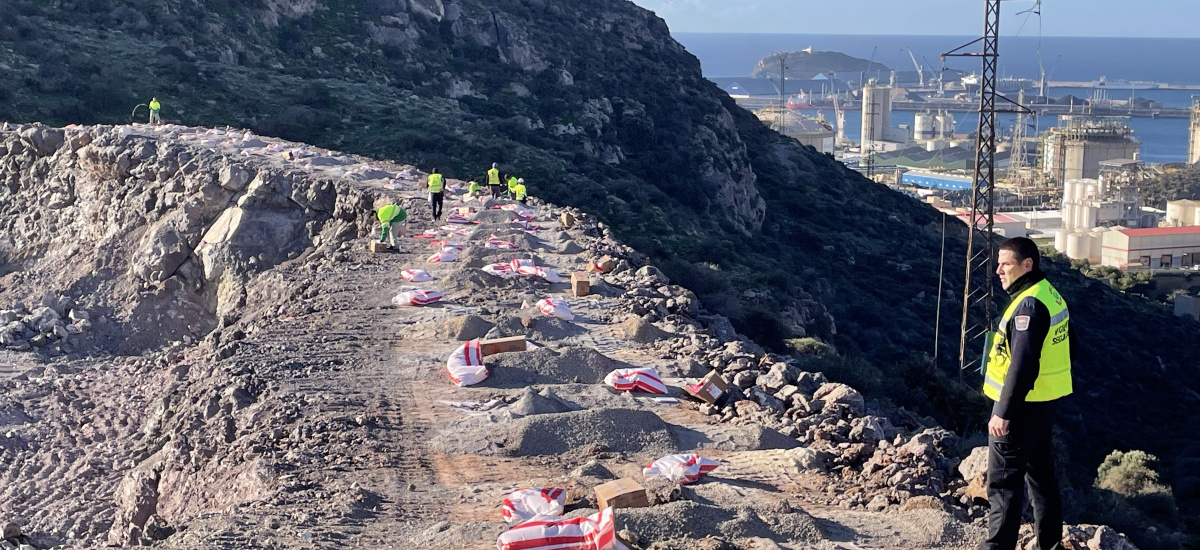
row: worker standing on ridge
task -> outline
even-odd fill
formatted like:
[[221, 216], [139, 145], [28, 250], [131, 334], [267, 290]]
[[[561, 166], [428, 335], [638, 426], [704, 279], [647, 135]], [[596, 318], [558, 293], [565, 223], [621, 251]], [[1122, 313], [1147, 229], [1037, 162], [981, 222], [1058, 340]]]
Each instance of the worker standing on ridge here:
[[977, 547], [981, 550], [1012, 550], [1016, 548], [1022, 516], [1024, 489], [1028, 487], [1034, 518], [1034, 528], [1038, 550], [1062, 550], [1062, 503], [1056, 478], [1051, 438], [1051, 430], [1059, 400], [1072, 393], [1069, 317], [1067, 304], [1040, 269], [1040, 254], [1033, 241], [1022, 236], [1005, 240], [999, 248], [997, 273], [1012, 301], [1005, 311], [987, 356], [983, 392], [995, 402], [988, 425], [989, 439], [987, 494], [989, 502], [988, 537]]
[[507, 195], [511, 200], [515, 195], [515, 191], [516, 187], [519, 183], [518, 178], [514, 176], [510, 176], [507, 182]]
[[429, 193], [429, 199], [432, 209], [433, 220], [437, 221], [441, 219], [443, 204], [444, 178], [436, 168], [431, 170], [427, 182], [427, 186]]
[[405, 209], [395, 204], [390, 204], [378, 209], [377, 216], [381, 223], [382, 229], [380, 236], [380, 242], [387, 242], [390, 248], [396, 248], [396, 234], [399, 233], [403, 237], [403, 225], [396, 231], [391, 231], [391, 227], [393, 223], [403, 223], [407, 218], [407, 213]]
[[492, 197], [498, 199], [501, 195], [501, 184], [500, 173], [497, 166], [497, 163], [492, 163], [492, 167], [487, 172], [487, 184]]
[[514, 190], [516, 200], [524, 205], [526, 203], [527, 193], [523, 178], [517, 180], [517, 184]]
[[161, 105], [156, 98], [152, 98], [148, 105], [149, 109], [149, 124], [161, 124], [160, 114]]

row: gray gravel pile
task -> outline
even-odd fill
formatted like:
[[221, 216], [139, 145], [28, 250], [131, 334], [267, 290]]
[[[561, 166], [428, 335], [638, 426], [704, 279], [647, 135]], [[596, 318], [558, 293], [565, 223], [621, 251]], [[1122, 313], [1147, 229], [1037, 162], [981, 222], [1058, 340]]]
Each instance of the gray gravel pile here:
[[480, 210], [472, 220], [484, 224], [498, 224], [502, 223], [507, 224], [515, 220], [519, 218], [514, 212], [505, 210], [495, 209]]
[[526, 388], [519, 400], [511, 405], [508, 409], [513, 415], [527, 416], [541, 414], [562, 413], [580, 409], [579, 407], [560, 398], [548, 388], [538, 392], [531, 388]]
[[542, 348], [531, 352], [500, 354], [495, 362], [488, 364], [490, 375], [483, 384], [492, 387], [522, 387], [540, 384], [555, 384], [576, 383], [589, 384], [600, 383], [607, 374], [618, 368], [630, 368], [632, 365], [609, 358], [590, 348], [568, 346], [557, 351], [547, 348]]
[[683, 539], [702, 539], [706, 537], [717, 537], [730, 542], [753, 537], [813, 543], [823, 539], [819, 523], [805, 512], [796, 510], [788, 512], [770, 511], [759, 512], [749, 507], [732, 509], [685, 500], [681, 500], [647, 508], [618, 509], [615, 514], [616, 528], [618, 532], [636, 540], [628, 541], [642, 547], [653, 542]]
[[557, 455], [588, 448], [594, 451], [643, 452], [654, 454], [667, 454], [677, 451], [676, 445], [665, 423], [656, 415], [648, 410], [615, 409], [594, 409], [553, 414], [540, 414], [503, 422], [496, 417], [479, 417], [450, 424], [429, 443], [434, 451], [450, 454], [467, 454], [521, 456]]
[[517, 336], [523, 336], [536, 342], [554, 342], [587, 333], [586, 329], [572, 322], [553, 317], [544, 316], [534, 310], [520, 316], [513, 315], [504, 317], [498, 321], [494, 329], [488, 332], [487, 338], [495, 338]]

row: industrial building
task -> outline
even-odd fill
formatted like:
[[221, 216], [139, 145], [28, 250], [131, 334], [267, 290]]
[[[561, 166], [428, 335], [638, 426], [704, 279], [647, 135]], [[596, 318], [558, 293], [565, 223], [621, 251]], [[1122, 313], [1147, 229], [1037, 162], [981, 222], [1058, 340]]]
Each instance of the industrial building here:
[[1052, 180], [1059, 183], [1077, 179], [1096, 179], [1099, 175], [1101, 161], [1116, 159], [1137, 159], [1140, 149], [1140, 142], [1135, 139], [1129, 124], [1129, 117], [1080, 115], [1060, 115], [1059, 126], [1052, 128], [1042, 137], [1043, 147], [1043, 173]]
[[[884, 166], [892, 165], [929, 170], [962, 171], [973, 171], [975, 162], [976, 152], [973, 147], [956, 146], [929, 151], [925, 146], [914, 146], [893, 151], [874, 154], [872, 160], [874, 164]], [[1006, 167], [1010, 161], [1011, 156], [1009, 151], [998, 151], [994, 157], [995, 167], [1000, 168]]]
[[[1122, 269], [1137, 268], [1188, 268], [1200, 263], [1200, 226], [1184, 226], [1135, 229], [1115, 229], [1104, 233], [1101, 254], [1101, 264]], [[1071, 250], [1072, 242], [1068, 240], [1067, 249]]]
[[893, 88], [889, 86], [878, 86], [873, 79], [863, 88], [862, 108], [861, 143], [860, 150], [864, 156], [877, 152], [892, 151], [903, 148], [909, 139], [908, 128], [891, 128], [892, 97]]
[[1164, 224], [1170, 226], [1200, 226], [1200, 200], [1184, 200], [1168, 201], [1167, 206]]
[[820, 152], [833, 154], [834, 150], [836, 132], [833, 127], [820, 118], [814, 118], [790, 109], [769, 108], [755, 111], [757, 117], [777, 131], [802, 143], [813, 147]]
[[1200, 163], [1200, 94], [1192, 97], [1193, 103], [1191, 111], [1191, 121], [1189, 135], [1189, 146], [1187, 158], [1188, 164], [1195, 164]]

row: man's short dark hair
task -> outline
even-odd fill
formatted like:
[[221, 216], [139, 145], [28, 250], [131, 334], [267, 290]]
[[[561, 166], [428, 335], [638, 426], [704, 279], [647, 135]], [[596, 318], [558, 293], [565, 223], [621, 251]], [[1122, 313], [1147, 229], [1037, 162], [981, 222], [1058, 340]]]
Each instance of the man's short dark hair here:
[[1001, 244], [999, 250], [1008, 250], [1012, 253], [1017, 262], [1022, 262], [1027, 258], [1031, 258], [1033, 269], [1040, 269], [1040, 254], [1037, 245], [1030, 239], [1026, 237], [1015, 237], [1006, 240]]

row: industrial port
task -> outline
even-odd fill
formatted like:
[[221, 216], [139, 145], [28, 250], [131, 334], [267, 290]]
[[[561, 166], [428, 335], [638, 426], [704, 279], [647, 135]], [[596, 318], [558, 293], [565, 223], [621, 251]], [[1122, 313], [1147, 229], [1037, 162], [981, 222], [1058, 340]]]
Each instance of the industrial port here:
[[[1189, 117], [1187, 164], [1200, 164], [1200, 94], [1194, 96], [1190, 108], [1168, 108], [1136, 97], [1138, 90], [1199, 88], [1152, 83], [1100, 79], [1090, 82], [1051, 82], [1012, 78], [998, 79], [997, 86], [1026, 110], [996, 142], [994, 232], [1008, 236], [1029, 236], [1075, 260], [1127, 270], [1200, 269], [1200, 200], [1174, 200], [1164, 210], [1144, 205], [1138, 183], [1180, 166], [1148, 163], [1141, 159], [1141, 143], [1130, 126], [1131, 117]], [[775, 129], [836, 158], [874, 180], [902, 191], [969, 222], [976, 147], [973, 123], [968, 132], [960, 132], [955, 114], [973, 122], [980, 103], [970, 74], [954, 82], [940, 82], [930, 74], [890, 72], [886, 82], [864, 77], [853, 90], [844, 88], [845, 79], [854, 75], [821, 75], [809, 82], [778, 81], [771, 87], [739, 81], [725, 91]], [[1064, 85], [1093, 90], [1085, 102], [1063, 104], [1045, 96], [1045, 90]], [[846, 136], [846, 111], [861, 111], [861, 129], [857, 143]], [[916, 111], [910, 124], [893, 124], [895, 111]], [[834, 112], [834, 121], [826, 120], [821, 109]], [[1026, 118], [1040, 117], [1041, 125], [1030, 124]]]

